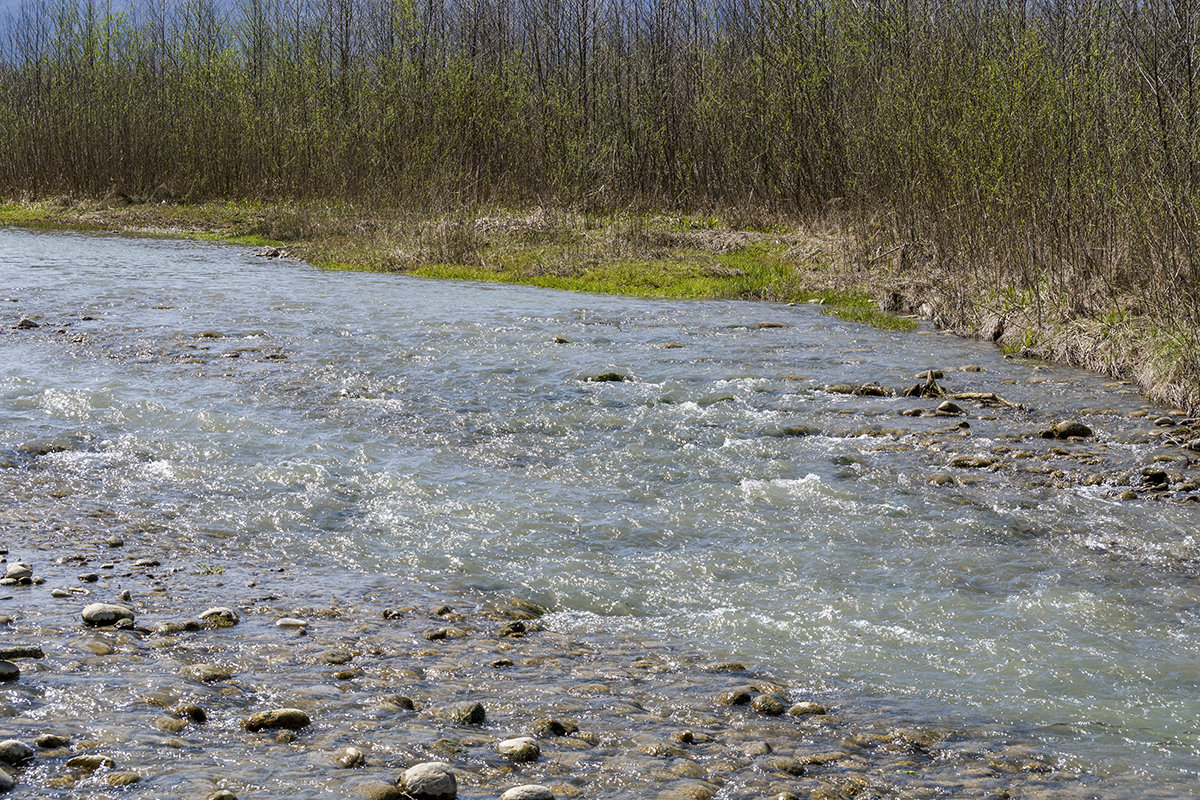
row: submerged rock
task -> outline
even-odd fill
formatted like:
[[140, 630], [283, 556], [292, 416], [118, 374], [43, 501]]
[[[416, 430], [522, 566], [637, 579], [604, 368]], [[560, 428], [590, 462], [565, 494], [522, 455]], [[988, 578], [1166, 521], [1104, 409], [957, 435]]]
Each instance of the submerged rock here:
[[303, 728], [309, 725], [311, 721], [308, 714], [300, 709], [290, 708], [279, 708], [255, 713], [243, 720], [242, 727], [249, 731], [254, 732], [266, 729], [280, 729], [295, 730]]
[[113, 769], [116, 765], [112, 758], [98, 754], [83, 754], [71, 758], [66, 762], [66, 766], [72, 769], [90, 773], [102, 768], [109, 769]]
[[606, 371], [591, 376], [587, 378], [587, 382], [625, 382], [630, 380], [628, 376], [615, 371]]
[[18, 680], [20, 676], [20, 670], [15, 663], [5, 660], [0, 660], [0, 682], [10, 682]]
[[434, 717], [459, 725], [480, 725], [485, 721], [486, 713], [484, 706], [477, 702], [468, 701], [437, 707], [430, 712]]
[[35, 745], [40, 748], [45, 749], [55, 749], [69, 747], [71, 743], [69, 737], [51, 733], [47, 733], [38, 736], [34, 741]]

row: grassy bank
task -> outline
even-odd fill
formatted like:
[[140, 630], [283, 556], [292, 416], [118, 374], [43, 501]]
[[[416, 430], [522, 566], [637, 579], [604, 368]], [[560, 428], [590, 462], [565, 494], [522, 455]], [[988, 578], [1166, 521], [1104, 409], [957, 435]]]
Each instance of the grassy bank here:
[[463, 214], [437, 218], [358, 209], [246, 203], [160, 204], [62, 200], [0, 203], [0, 224], [226, 240], [252, 246], [281, 248], [288, 254], [326, 268], [383, 271], [431, 277], [518, 283], [548, 288], [635, 296], [689, 299], [745, 299], [821, 303], [827, 313], [889, 329], [909, 330], [917, 325], [911, 317], [884, 313], [867, 285], [846, 269], [845, 236], [778, 225], [766, 230], [739, 231], [713, 217], [628, 214], [587, 214], [562, 210]]
[[1008, 354], [1069, 363], [1137, 383], [1153, 401], [1194, 411], [1200, 404], [1200, 369], [1194, 340], [1182, 325], [1163, 327], [1153, 315], [1110, 306], [1089, 314], [1073, 310], [1050, 290], [1040, 294], [1003, 290], [985, 279], [945, 274], [936, 261], [912, 262], [903, 244], [883, 247], [857, 236], [847, 224], [805, 227], [780, 217], [749, 231], [712, 215], [592, 214], [561, 209], [518, 212], [495, 209], [438, 217], [357, 207], [241, 202], [178, 204], [59, 199], [52, 201], [9, 201], [0, 203], [0, 224], [217, 240], [277, 249], [325, 268], [383, 271], [431, 277], [518, 283], [556, 289], [663, 298], [735, 299], [821, 303], [826, 313], [887, 329], [912, 330], [919, 316], [957, 333], [993, 341]]

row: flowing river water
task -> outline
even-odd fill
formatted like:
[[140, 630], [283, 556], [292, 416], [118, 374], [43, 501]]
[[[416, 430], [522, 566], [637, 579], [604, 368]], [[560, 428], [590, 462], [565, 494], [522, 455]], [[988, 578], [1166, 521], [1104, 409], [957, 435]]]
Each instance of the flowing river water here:
[[[1164, 443], [1166, 410], [1148, 408], [1134, 390], [1088, 373], [1005, 357], [991, 346], [934, 332], [890, 333], [824, 316], [819, 307], [737, 302], [664, 302], [316, 269], [298, 262], [265, 260], [223, 244], [0, 230], [0, 544], [47, 582], [2, 588], [0, 641], [42, 643], [46, 658], [23, 662], [20, 680], [0, 686], [0, 739], [60, 729], [144, 766], [141, 782], [117, 790], [93, 778], [67, 779], [51, 755], [16, 776], [43, 796], [203, 797], [214, 773], [233, 779], [242, 797], [347, 797], [319, 759], [287, 742], [281, 758], [234, 737], [235, 721], [164, 734], [136, 698], [188, 699], [174, 682], [178, 665], [208, 658], [254, 673], [255, 681], [194, 685], [195, 696], [252, 710], [262, 697], [326, 708], [336, 722], [309, 737], [330, 747], [352, 741], [361, 699], [346, 689], [371, 671], [313, 682], [288, 655], [304, 639], [280, 639], [273, 620], [286, 612], [317, 618], [357, 604], [371, 611], [355, 635], [397, 650], [372, 603], [404, 606], [399, 616], [442, 602], [473, 609], [516, 595], [548, 609], [536, 634], [595, 652], [598, 665], [651, 658], [665, 677], [695, 671], [681, 692], [711, 695], [747, 679], [692, 666], [730, 660], [863, 720], [935, 730], [966, 748], [1024, 747], [1087, 789], [1048, 785], [1045, 796], [1193, 797], [1200, 765], [1200, 506], [1189, 502], [1194, 455]], [[78, 609], [131, 588], [141, 623], [225, 604], [240, 609], [243, 624], [194, 641], [83, 630]], [[960, 400], [962, 416], [932, 415], [940, 400], [828, 392], [836, 383], [905, 388], [935, 367], [947, 392], [995, 393], [1011, 406]], [[379, 763], [392, 767], [433, 752], [381, 724], [371, 732]], [[579, 796], [648, 796], [634, 766], [580, 783]], [[720, 797], [764, 796], [769, 779], [715, 778], [723, 761], [699, 759]], [[432, 696], [443, 669], [406, 667], [383, 682]], [[1061, 419], [1080, 419], [1096, 432], [1082, 441], [1043, 440], [1038, 433]], [[1170, 489], [1148, 492], [1141, 470], [1151, 464], [1170, 474]], [[473, 797], [490, 797], [488, 759], [479, 756]], [[454, 691], [500, 692], [473, 672]], [[557, 678], [530, 677], [511, 690], [535, 694]], [[681, 704], [667, 684], [657, 696], [660, 705]], [[588, 381], [611, 370], [629, 381]], [[472, 741], [454, 750], [469, 766]], [[643, 723], [626, 713], [632, 737]], [[570, 793], [566, 767], [557, 794]]]

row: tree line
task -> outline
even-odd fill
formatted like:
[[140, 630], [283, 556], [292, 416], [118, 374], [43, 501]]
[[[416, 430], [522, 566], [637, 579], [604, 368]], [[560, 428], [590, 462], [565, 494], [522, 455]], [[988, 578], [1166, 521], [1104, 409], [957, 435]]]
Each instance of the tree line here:
[[592, 209], [749, 209], [800, 219], [836, 216], [864, 236], [902, 244], [898, 264], [934, 260], [953, 275], [991, 276], [991, 284], [1086, 307], [1129, 294], [1144, 309], [1168, 308], [1200, 328], [1200, 49], [1200, 5], [1192, 0], [232, 0], [136, 0], [119, 11], [94, 0], [24, 0], [0, 41], [0, 194], [44, 197], [63, 193], [154, 199], [248, 198], [358, 202], [420, 210], [491, 204], [561, 204]]

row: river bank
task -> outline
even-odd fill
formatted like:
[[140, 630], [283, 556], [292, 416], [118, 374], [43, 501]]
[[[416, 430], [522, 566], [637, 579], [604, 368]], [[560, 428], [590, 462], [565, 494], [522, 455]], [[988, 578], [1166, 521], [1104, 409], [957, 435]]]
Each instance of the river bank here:
[[847, 224], [798, 225], [783, 219], [758, 218], [749, 230], [708, 215], [590, 214], [558, 209], [461, 213], [439, 218], [361, 208], [236, 202], [200, 204], [132, 203], [120, 199], [99, 201], [64, 199], [33, 202], [9, 201], [0, 205], [0, 225], [223, 240], [263, 248], [263, 253], [286, 254], [326, 268], [395, 272], [430, 277], [517, 283], [547, 288], [649, 297], [817, 302], [830, 314], [884, 328], [911, 330], [921, 318], [959, 335], [992, 341], [1008, 354], [1078, 366], [1137, 384], [1152, 402], [1194, 413], [1200, 406], [1200, 369], [1186, 327], [1164, 327], [1149, 315], [1132, 311], [1137, 302], [1118, 308], [1076, 296], [1084, 287], [1044, 287], [1035, 293], [992, 284], [977, 271], [954, 268], [910, 243], [858, 241]]

